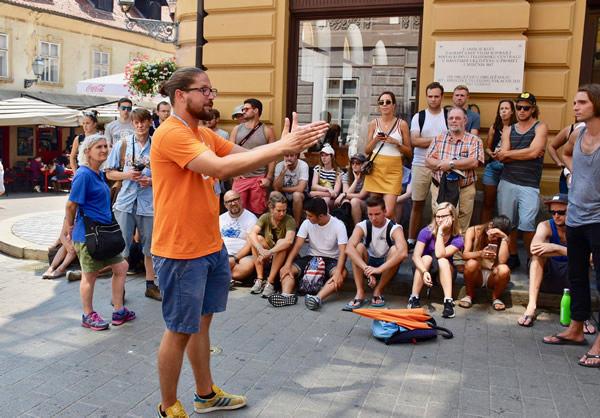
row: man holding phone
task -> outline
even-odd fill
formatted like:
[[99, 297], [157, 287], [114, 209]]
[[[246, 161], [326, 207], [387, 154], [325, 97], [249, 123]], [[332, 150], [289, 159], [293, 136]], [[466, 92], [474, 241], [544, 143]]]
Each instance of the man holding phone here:
[[111, 168], [106, 174], [109, 180], [122, 181], [121, 189], [113, 206], [115, 218], [119, 224], [126, 246], [122, 256], [128, 259], [133, 237], [137, 228], [139, 232], [144, 258], [144, 264], [146, 272], [146, 287], [145, 296], [160, 301], [162, 300], [159, 289], [154, 282], [154, 272], [150, 250], [152, 237], [154, 214], [152, 183], [152, 174], [150, 168], [150, 153], [151, 137], [149, 133], [152, 120], [150, 112], [142, 107], [132, 112], [132, 123], [135, 130], [134, 134], [128, 136], [125, 140], [124, 166], [120, 167], [123, 141], [115, 142], [106, 164]]
[[297, 226], [301, 224], [304, 201], [307, 194], [306, 190], [309, 178], [309, 167], [307, 163], [299, 158], [299, 154], [284, 155], [284, 160], [278, 163], [275, 168], [273, 189], [280, 192], [285, 196], [288, 201], [288, 207], [292, 205], [294, 218]]

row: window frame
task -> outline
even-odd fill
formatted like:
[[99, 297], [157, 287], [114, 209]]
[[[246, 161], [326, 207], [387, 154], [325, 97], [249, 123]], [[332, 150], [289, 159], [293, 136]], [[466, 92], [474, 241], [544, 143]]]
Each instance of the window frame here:
[[114, 1], [112, 0], [90, 0], [90, 2], [93, 6], [95, 9], [106, 12], [111, 13], [113, 13], [114, 9]]
[[[92, 52], [92, 73], [91, 71], [92, 78], [95, 78], [110, 75], [111, 73], [111, 51], [108, 51], [100, 49], [93, 49]], [[100, 57], [106, 55], [108, 59], [108, 64], [96, 63], [95, 60], [96, 54], [100, 54]], [[98, 68], [102, 73], [103, 68], [107, 74], [101, 74], [97, 75], [96, 72]]]
[[[44, 63], [44, 70], [42, 74], [39, 78], [39, 82], [50, 85], [60, 85], [61, 79], [61, 43], [45, 39], [39, 39], [39, 56]], [[44, 76], [51, 72], [47, 69], [51, 67], [51, 61], [56, 61], [56, 80], [44, 79]], [[48, 55], [42, 55], [42, 48], [43, 44], [48, 44]], [[52, 46], [57, 46], [57, 55], [55, 56], [50, 55]]]
[[5, 32], [0, 32], [0, 37], [6, 37], [6, 48], [0, 48], [0, 53], [4, 52], [5, 54], [5, 60], [6, 74], [2, 76], [2, 68], [0, 68], [0, 79], [3, 80], [10, 80], [10, 38], [9, 33]]

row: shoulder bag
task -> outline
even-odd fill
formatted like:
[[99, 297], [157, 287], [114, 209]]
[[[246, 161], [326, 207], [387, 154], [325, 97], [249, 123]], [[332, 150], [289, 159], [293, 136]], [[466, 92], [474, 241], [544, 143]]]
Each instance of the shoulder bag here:
[[79, 207], [84, 224], [85, 229], [86, 245], [89, 253], [92, 258], [96, 260], [106, 260], [116, 256], [124, 250], [125, 246], [125, 242], [123, 238], [121, 230], [113, 214], [111, 224], [106, 224], [100, 223], [93, 220], [86, 216], [82, 208]]
[[[360, 170], [362, 174], [366, 175], [370, 174], [373, 168], [373, 164], [375, 159], [381, 150], [384, 144], [382, 142], [376, 153], [373, 156], [373, 153], [370, 154], [368, 160], [363, 163]], [[392, 133], [396, 126], [399, 120], [399, 118], [397, 118], [389, 132], [387, 136], [388, 136]]]

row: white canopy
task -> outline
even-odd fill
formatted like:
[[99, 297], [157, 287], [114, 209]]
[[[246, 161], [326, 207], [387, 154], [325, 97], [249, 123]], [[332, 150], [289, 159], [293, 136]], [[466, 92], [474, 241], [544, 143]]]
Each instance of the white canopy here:
[[114, 96], [125, 97], [131, 95], [125, 86], [126, 82], [124, 73], [120, 73], [111, 75], [84, 80], [77, 82], [77, 92], [80, 94], [91, 95]]
[[39, 125], [43, 125], [64, 126], [68, 127], [73, 126], [79, 126], [78, 119], [79, 112], [76, 110], [60, 106], [29, 98], [22, 97], [0, 101], [0, 126]]

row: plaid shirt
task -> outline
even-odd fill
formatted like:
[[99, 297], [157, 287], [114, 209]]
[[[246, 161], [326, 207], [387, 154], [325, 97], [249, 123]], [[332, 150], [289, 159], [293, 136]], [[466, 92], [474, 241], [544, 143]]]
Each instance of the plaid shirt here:
[[[482, 165], [484, 162], [484, 157], [482, 141], [479, 137], [465, 132], [462, 138], [455, 140], [448, 130], [447, 132], [433, 139], [431, 144], [427, 152], [426, 158], [434, 158], [440, 160], [457, 160], [467, 158], [476, 158]], [[459, 183], [460, 187], [465, 187], [475, 182], [477, 178], [475, 169], [463, 170], [467, 177], [465, 178], [459, 177]], [[441, 182], [443, 172], [440, 170], [434, 170], [431, 175], [437, 182]]]

